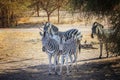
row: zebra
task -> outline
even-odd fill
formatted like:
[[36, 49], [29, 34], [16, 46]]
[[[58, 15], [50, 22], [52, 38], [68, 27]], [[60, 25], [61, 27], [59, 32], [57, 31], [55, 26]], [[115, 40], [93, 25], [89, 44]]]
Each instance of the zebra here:
[[[76, 43], [77, 40], [76, 35], [73, 36], [69, 39], [67, 41], [65, 36], [63, 36], [61, 46], [62, 44], [61, 58], [61, 63], [59, 75], [61, 75], [62, 71], [62, 69], [64, 62], [64, 57], [66, 60], [66, 65], [67, 71], [67, 75], [70, 75], [69, 67], [68, 62], [68, 57], [70, 57], [71, 63], [72, 64], [74, 62], [72, 58], [72, 55], [74, 55], [75, 60], [74, 58], [75, 62], [76, 62], [77, 57], [77, 52], [76, 54], [77, 48], [77, 41]], [[76, 64], [77, 64], [78, 63], [76, 63]]]
[[110, 40], [112, 36], [113, 38], [113, 35], [115, 31], [115, 28], [114, 30], [110, 29], [104, 29], [103, 25], [99, 24], [101, 23], [95, 22], [94, 22], [92, 26], [92, 30], [91, 37], [94, 38], [94, 35], [97, 35], [97, 37], [100, 43], [100, 53], [99, 58], [101, 58], [102, 54], [103, 44], [105, 44], [105, 47], [107, 55], [106, 57], [107, 57], [109, 56], [108, 51], [109, 53], [108, 48], [108, 44], [112, 44], [111, 40]]
[[56, 70], [56, 66], [58, 61], [57, 62], [58, 59], [57, 58], [60, 51], [59, 50], [59, 45], [56, 40], [52, 39], [50, 35], [46, 32], [45, 31], [42, 35], [41, 31], [40, 34], [42, 37], [42, 51], [47, 53], [49, 61], [49, 75], [51, 75], [52, 62], [51, 61], [52, 57], [54, 57], [54, 62], [55, 70], [55, 74], [57, 74]]

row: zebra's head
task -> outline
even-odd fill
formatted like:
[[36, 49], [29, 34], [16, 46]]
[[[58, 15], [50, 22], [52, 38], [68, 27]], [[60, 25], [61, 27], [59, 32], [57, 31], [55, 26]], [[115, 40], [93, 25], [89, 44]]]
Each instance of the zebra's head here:
[[94, 22], [92, 26], [92, 30], [91, 37], [94, 38], [94, 36], [92, 35], [96, 34], [96, 32], [97, 22]]
[[42, 41], [41, 39], [42, 43], [42, 50], [45, 51], [45, 47], [48, 42], [48, 41], [51, 37], [48, 32], [44, 31], [43, 34], [41, 31], [40, 34], [42, 37]]
[[98, 22], [94, 22], [92, 28], [92, 30], [91, 37], [94, 38], [94, 35], [98, 34], [98, 35], [103, 33], [102, 30], [104, 28], [103, 25], [99, 24]]
[[[43, 24], [44, 31], [46, 31], [51, 34], [53, 34], [57, 32], [58, 32], [58, 28], [49, 22], [47, 22]], [[52, 32], [51, 30], [52, 28]]]
[[[51, 22], [47, 22], [45, 23], [43, 29], [44, 27], [43, 32], [45, 33], [42, 34], [44, 37], [45, 34], [50, 35], [46, 37], [50, 37], [55, 40], [59, 43], [60, 43], [60, 36], [58, 36], [58, 28], [50, 23]], [[39, 34], [41, 35], [41, 33]]]

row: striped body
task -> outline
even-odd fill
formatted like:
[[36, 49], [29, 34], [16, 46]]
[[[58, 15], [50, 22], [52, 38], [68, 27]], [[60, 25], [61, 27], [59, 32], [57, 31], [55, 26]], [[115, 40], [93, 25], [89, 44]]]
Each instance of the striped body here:
[[76, 53], [77, 43], [76, 45], [76, 40], [72, 39], [70, 39], [66, 41], [63, 43], [62, 55], [66, 55], [68, 52], [68, 55], [71, 55]]
[[71, 29], [69, 30], [64, 32], [65, 41], [66, 40], [73, 38], [71, 37], [78, 34], [78, 30], [76, 29]]

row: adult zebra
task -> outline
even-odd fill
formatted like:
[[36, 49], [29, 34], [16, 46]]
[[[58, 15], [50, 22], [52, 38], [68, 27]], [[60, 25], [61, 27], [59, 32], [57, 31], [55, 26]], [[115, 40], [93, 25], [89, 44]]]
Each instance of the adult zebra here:
[[108, 29], [104, 29], [103, 25], [99, 24], [98, 22], [94, 22], [92, 26], [92, 30], [91, 37], [94, 38], [94, 35], [97, 35], [97, 37], [100, 43], [100, 53], [99, 58], [101, 58], [103, 49], [103, 44], [105, 44], [105, 47], [107, 55], [106, 57], [110, 56], [109, 55], [108, 44], [111, 44], [112, 43], [110, 39], [113, 39], [110, 37], [113, 37], [113, 35], [115, 31], [116, 30]]
[[46, 32], [45, 31], [42, 35], [41, 31], [40, 34], [42, 37], [42, 50], [47, 53], [49, 61], [49, 76], [51, 73], [52, 63], [51, 59], [53, 58], [51, 57], [54, 57], [54, 61], [55, 71], [55, 75], [57, 73], [56, 71], [56, 67], [58, 60], [57, 62], [58, 59], [57, 58], [59, 55], [59, 51], [60, 53], [59, 49], [59, 45], [56, 40], [55, 40], [50, 36], [52, 35], [50, 35]]

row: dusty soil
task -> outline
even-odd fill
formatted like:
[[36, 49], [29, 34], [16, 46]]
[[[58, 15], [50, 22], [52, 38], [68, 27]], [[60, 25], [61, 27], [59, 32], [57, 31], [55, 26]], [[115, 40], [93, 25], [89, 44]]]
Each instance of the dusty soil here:
[[[76, 65], [73, 69], [70, 76], [67, 76], [66, 73], [66, 68], [64, 68], [63, 73], [63, 75], [59, 76], [54, 74], [54, 72], [52, 75], [48, 75], [48, 59], [46, 53], [43, 53], [41, 49], [41, 38], [39, 35], [39, 29], [35, 28], [25, 29], [20, 28], [22, 29], [1, 29], [0, 32], [0, 80], [120, 80], [120, 56], [117, 57], [105, 58], [106, 54], [103, 55], [103, 59], [98, 59], [99, 53], [99, 46], [97, 45], [93, 45], [94, 48], [89, 48], [83, 49], [81, 50], [81, 54], [79, 54], [78, 61], [78, 73], [76, 70]], [[79, 27], [75, 27], [82, 31], [83, 33], [82, 45], [83, 44], [86, 39], [88, 43], [96, 41], [97, 43], [97, 40], [94, 40], [90, 38], [90, 28], [84, 28], [79, 29]], [[65, 30], [70, 28], [64, 28], [64, 30]], [[63, 27], [60, 27], [61, 31]]]

